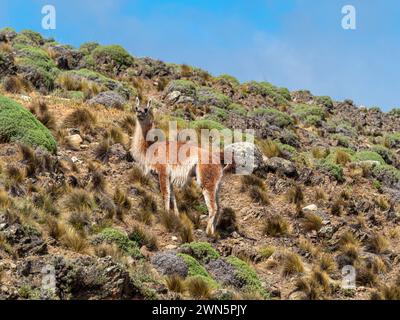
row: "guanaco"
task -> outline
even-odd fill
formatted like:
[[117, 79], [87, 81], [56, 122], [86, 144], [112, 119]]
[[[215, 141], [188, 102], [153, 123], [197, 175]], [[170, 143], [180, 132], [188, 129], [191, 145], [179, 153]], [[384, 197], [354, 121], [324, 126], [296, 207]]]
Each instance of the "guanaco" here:
[[[193, 177], [200, 187], [205, 200], [209, 215], [206, 232], [211, 236], [215, 234], [219, 210], [219, 191], [222, 177], [224, 171], [228, 166], [223, 167], [221, 163], [221, 154], [212, 152], [197, 146], [193, 147], [192, 151], [189, 156], [182, 160], [171, 161], [170, 157], [170, 153], [173, 148], [179, 152], [183, 147], [187, 147], [187, 142], [173, 141], [163, 141], [149, 142], [147, 138], [149, 131], [155, 128], [151, 100], [144, 106], [140, 106], [140, 101], [137, 97], [134, 109], [136, 113], [136, 126], [130, 151], [133, 158], [144, 170], [147, 173], [151, 171], [155, 172], [158, 176], [161, 191], [163, 198], [165, 209], [168, 213], [173, 205], [174, 214], [179, 215], [179, 213], [174, 193], [173, 186], [182, 187]], [[157, 157], [160, 152], [165, 152], [166, 156], [164, 163], [158, 163], [153, 161], [152, 157]], [[148, 153], [150, 147], [155, 152], [148, 154]]]

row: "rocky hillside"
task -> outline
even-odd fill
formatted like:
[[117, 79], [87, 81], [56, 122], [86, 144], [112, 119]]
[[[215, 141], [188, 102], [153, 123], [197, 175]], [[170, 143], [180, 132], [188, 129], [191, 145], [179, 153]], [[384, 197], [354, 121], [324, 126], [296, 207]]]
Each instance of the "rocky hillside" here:
[[[0, 299], [354, 299], [400, 299], [400, 110], [384, 113], [378, 109], [357, 108], [351, 100], [339, 101], [313, 95], [308, 91], [291, 92], [266, 82], [241, 83], [230, 75], [214, 76], [198, 68], [132, 56], [118, 45], [105, 46], [87, 42], [77, 49], [28, 30], [17, 33], [10, 27], [0, 32]], [[153, 99], [157, 123], [160, 128], [166, 128], [169, 120], [176, 120], [180, 128], [255, 129], [257, 146], [265, 159], [251, 176], [224, 175], [221, 191], [222, 214], [218, 224], [218, 236], [210, 239], [206, 234], [207, 210], [199, 188], [193, 183], [178, 192], [179, 218], [163, 210], [157, 178], [143, 173], [135, 164], [128, 151], [136, 119], [130, 108], [137, 95], [143, 100]], [[344, 288], [342, 270], [346, 266], [354, 267], [356, 288]]]

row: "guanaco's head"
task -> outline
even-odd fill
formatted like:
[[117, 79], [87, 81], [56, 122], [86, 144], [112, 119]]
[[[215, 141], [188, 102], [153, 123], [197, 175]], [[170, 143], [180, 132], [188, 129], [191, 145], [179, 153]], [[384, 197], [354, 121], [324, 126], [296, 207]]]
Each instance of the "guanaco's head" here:
[[152, 100], [150, 99], [146, 105], [142, 106], [139, 99], [137, 96], [135, 105], [134, 110], [136, 112], [136, 116], [138, 121], [142, 127], [147, 127], [152, 125], [154, 118], [154, 116], [152, 110]]

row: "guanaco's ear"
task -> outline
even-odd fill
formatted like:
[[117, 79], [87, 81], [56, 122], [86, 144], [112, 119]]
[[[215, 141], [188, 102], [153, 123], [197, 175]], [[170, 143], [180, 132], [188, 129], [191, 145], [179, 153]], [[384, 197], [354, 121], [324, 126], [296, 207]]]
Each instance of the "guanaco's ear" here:
[[136, 111], [136, 113], [139, 109], [140, 105], [140, 101], [139, 97], [136, 97], [135, 104], [133, 110], [134, 111]]
[[150, 98], [147, 104], [147, 108], [149, 112], [150, 111], [152, 107], [152, 99]]

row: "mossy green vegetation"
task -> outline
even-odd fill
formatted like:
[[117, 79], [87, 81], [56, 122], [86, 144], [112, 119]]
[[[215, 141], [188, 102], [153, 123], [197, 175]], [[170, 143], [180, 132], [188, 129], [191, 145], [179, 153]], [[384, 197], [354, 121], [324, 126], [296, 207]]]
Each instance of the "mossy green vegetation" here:
[[122, 68], [131, 66], [134, 61], [133, 57], [122, 47], [118, 45], [110, 45], [106, 46], [96, 46], [92, 53], [93, 58], [97, 63], [106, 64], [110, 64], [114, 67], [116, 67], [118, 71]]
[[400, 132], [394, 132], [396, 133], [391, 133], [386, 135], [385, 138], [385, 145], [389, 148], [394, 148], [400, 145]]
[[123, 96], [128, 99], [131, 97], [137, 96], [137, 90], [131, 86], [126, 84], [110, 78], [102, 74], [92, 70], [83, 68], [84, 69], [66, 71], [62, 74], [74, 77], [73, 76], [77, 77], [77, 79], [84, 79], [95, 82], [95, 83], [106, 88], [117, 92]]
[[100, 240], [105, 241], [116, 244], [123, 252], [135, 258], [141, 258], [143, 257], [140, 251], [137, 243], [129, 239], [127, 235], [120, 231], [112, 228], [105, 228], [100, 232], [99, 237]]
[[220, 256], [218, 252], [208, 243], [206, 242], [192, 242], [182, 245], [181, 247], [184, 251], [191, 255], [198, 260], [201, 261], [205, 262], [210, 260], [219, 258]]
[[232, 100], [228, 97], [214, 89], [209, 87], [203, 87], [205, 86], [196, 89], [196, 100], [199, 105], [203, 105], [212, 106], [227, 109], [232, 102]]
[[191, 121], [190, 124], [190, 128], [197, 130], [206, 129], [211, 130], [215, 129], [220, 130], [226, 129], [225, 128], [221, 123], [208, 119], [201, 119], [199, 120]]
[[14, 45], [15, 44], [21, 44], [35, 46], [39, 46], [43, 44], [44, 40], [40, 33], [30, 30], [22, 30], [13, 40]]
[[371, 147], [371, 151], [378, 153], [385, 161], [388, 164], [392, 164], [395, 162], [396, 156], [394, 152], [390, 149], [386, 147], [383, 145], [375, 145]]
[[222, 80], [226, 81], [232, 85], [232, 87], [238, 87], [240, 84], [239, 80], [237, 79], [233, 76], [226, 74], [222, 74], [216, 78], [218, 79], [216, 80]]
[[237, 103], [233, 103], [229, 105], [227, 109], [232, 112], [239, 115], [244, 116], [247, 114], [247, 111], [245, 107]]
[[294, 105], [293, 110], [294, 115], [296, 116], [308, 125], [315, 125], [317, 124], [325, 118], [325, 112], [323, 108], [315, 105], [297, 104], [298, 105]]
[[206, 282], [212, 287], [214, 288], [218, 288], [219, 284], [212, 278], [206, 270], [196, 259], [189, 255], [188, 254], [178, 253], [178, 256], [182, 257], [184, 261], [188, 268], [188, 273], [187, 277], [198, 277], [202, 279]]
[[189, 80], [174, 80], [169, 83], [166, 89], [168, 93], [169, 92], [178, 91], [185, 95], [194, 97], [196, 93], [196, 84], [193, 82]]
[[57, 148], [56, 141], [48, 129], [41, 123], [27, 110], [21, 105], [15, 101], [4, 96], [0, 95], [0, 139], [3, 141], [18, 142], [34, 146], [40, 146], [51, 152], [55, 152]]
[[260, 294], [264, 298], [269, 298], [268, 292], [264, 289], [260, 280], [257, 274], [247, 263], [240, 259], [234, 256], [227, 256], [226, 261], [234, 267], [237, 277], [242, 280], [244, 284], [243, 291]]
[[376, 161], [383, 165], [384, 163], [385, 165], [385, 161], [382, 157], [382, 156], [377, 153], [373, 151], [359, 151], [354, 154], [352, 158], [352, 161]]
[[40, 75], [41, 81], [44, 85], [48, 90], [52, 90], [54, 86], [54, 82], [59, 72], [59, 71], [54, 62], [49, 56], [47, 52], [40, 48], [35, 47], [21, 44], [18, 44], [15, 46], [18, 50], [18, 57], [16, 60], [17, 65], [22, 66], [28, 67], [34, 69], [37, 74]]
[[316, 101], [318, 104], [323, 106], [328, 109], [333, 107], [333, 102], [331, 98], [332, 97], [326, 96], [318, 96], [317, 98], [316, 96]]
[[282, 128], [290, 125], [293, 123], [293, 119], [288, 115], [285, 113], [273, 108], [257, 108], [251, 112], [250, 113], [251, 116], [264, 116], [268, 119], [271, 124]]
[[289, 90], [285, 88], [279, 88], [267, 82], [260, 82], [252, 81], [247, 83], [243, 84], [243, 88], [244, 92], [249, 93], [260, 95], [264, 97], [268, 97], [272, 99], [276, 106], [287, 106], [291, 98]]

